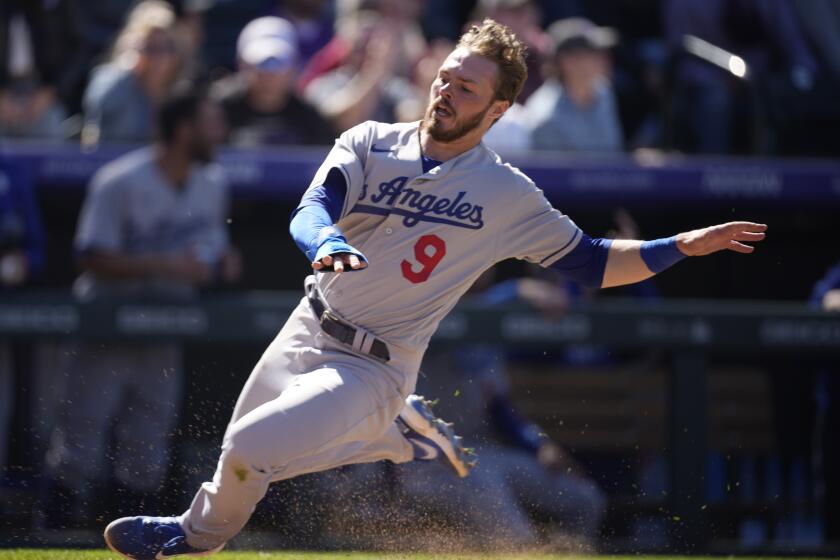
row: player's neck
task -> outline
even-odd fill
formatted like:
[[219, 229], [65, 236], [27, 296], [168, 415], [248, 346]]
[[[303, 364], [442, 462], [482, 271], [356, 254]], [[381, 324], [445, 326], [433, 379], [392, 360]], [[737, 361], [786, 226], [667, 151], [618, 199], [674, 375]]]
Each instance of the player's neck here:
[[422, 153], [428, 157], [437, 161], [444, 162], [470, 150], [479, 144], [481, 139], [481, 135], [470, 133], [461, 138], [451, 142], [440, 142], [433, 139], [425, 128], [421, 126], [419, 133]]
[[184, 188], [188, 180], [192, 164], [190, 158], [177, 149], [168, 149], [158, 144], [156, 158], [157, 164], [162, 174], [169, 182], [174, 187], [178, 189]]

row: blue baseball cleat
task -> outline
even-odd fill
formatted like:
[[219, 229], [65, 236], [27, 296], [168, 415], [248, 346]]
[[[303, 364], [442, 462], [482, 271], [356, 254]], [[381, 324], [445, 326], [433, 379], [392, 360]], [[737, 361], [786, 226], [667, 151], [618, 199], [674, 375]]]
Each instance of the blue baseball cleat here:
[[406, 398], [405, 404], [396, 421], [404, 437], [411, 443], [414, 448], [416, 460], [430, 460], [439, 459], [455, 470], [459, 477], [466, 477], [477, 462], [472, 451], [464, 447], [460, 436], [455, 435], [451, 423], [447, 423], [435, 417], [431, 409], [431, 403], [420, 396], [411, 395]]
[[110, 550], [126, 558], [134, 560], [157, 560], [182, 555], [198, 557], [207, 556], [221, 550], [224, 545], [211, 550], [203, 550], [194, 548], [187, 543], [185, 534], [176, 517], [158, 517], [139, 516], [121, 518], [109, 523], [104, 532], [104, 539]]

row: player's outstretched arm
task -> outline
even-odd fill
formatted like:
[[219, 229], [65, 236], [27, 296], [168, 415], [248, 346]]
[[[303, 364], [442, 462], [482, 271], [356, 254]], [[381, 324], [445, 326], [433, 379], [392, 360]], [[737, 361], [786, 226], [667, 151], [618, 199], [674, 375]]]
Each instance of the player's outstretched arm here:
[[704, 256], [723, 250], [729, 250], [741, 253], [751, 253], [755, 248], [748, 244], [764, 240], [767, 225], [748, 222], [731, 222], [682, 233], [667, 239], [646, 242], [627, 240], [614, 240], [610, 247], [601, 287], [606, 288], [640, 282], [669, 267], [687, 256]]

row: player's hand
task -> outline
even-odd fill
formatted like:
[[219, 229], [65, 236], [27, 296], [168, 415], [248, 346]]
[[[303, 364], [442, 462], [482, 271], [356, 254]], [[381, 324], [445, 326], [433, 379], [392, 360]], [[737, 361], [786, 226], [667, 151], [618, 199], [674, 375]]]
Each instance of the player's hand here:
[[338, 253], [326, 256], [320, 260], [311, 263], [312, 268], [316, 271], [332, 269], [336, 274], [340, 274], [348, 267], [354, 270], [360, 270], [366, 268], [367, 263], [354, 254], [350, 253]]
[[741, 253], [752, 253], [755, 247], [745, 244], [758, 242], [764, 239], [767, 225], [749, 222], [732, 222], [682, 233], [677, 235], [677, 247], [685, 254], [689, 256], [701, 256], [724, 250], [729, 250]]

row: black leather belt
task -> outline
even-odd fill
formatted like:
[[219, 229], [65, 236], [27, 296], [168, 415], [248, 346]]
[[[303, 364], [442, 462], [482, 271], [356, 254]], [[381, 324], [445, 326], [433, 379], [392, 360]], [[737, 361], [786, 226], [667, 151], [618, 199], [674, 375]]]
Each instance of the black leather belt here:
[[385, 362], [390, 361], [390, 355], [387, 345], [381, 340], [368, 333], [363, 332], [332, 314], [326, 307], [318, 295], [317, 290], [311, 289], [307, 297], [315, 314], [319, 319], [322, 330], [331, 337], [360, 351]]

